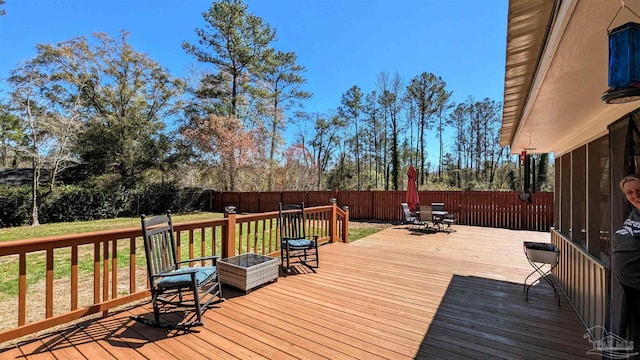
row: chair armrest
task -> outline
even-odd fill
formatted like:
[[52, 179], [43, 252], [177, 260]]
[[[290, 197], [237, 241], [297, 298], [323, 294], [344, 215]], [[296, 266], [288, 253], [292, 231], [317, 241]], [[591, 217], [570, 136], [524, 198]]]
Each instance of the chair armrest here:
[[194, 273], [195, 273], [199, 270], [192, 268], [190, 269], [180, 269], [165, 273], [154, 274], [153, 273], [152, 278], [158, 278], [176, 276], [184, 275], [188, 275]]
[[306, 238], [301, 238], [303, 239], [312, 241], [317, 243], [319, 239], [319, 235], [314, 235], [316, 234], [308, 236], [304, 237]]
[[221, 256], [207, 256], [203, 257], [200, 257], [186, 260], [178, 261], [177, 264], [181, 264], [194, 262], [199, 261], [213, 260], [213, 262], [214, 266], [217, 262], [217, 259]]

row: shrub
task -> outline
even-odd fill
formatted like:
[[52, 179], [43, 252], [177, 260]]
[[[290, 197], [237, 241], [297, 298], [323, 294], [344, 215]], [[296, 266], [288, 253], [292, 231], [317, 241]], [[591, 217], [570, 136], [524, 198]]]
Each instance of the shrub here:
[[169, 210], [175, 213], [180, 213], [197, 211], [210, 210], [211, 208], [210, 192], [206, 189], [198, 188], [190, 188], [180, 189], [174, 184], [151, 184], [142, 190], [138, 190], [135, 194], [131, 194], [132, 199], [131, 203], [131, 210], [128, 216], [137, 216], [141, 214], [153, 215], [164, 213]]
[[42, 197], [39, 207], [40, 217], [43, 223], [73, 221], [81, 221], [110, 218], [121, 216], [129, 216], [128, 211], [128, 193], [124, 191], [114, 191], [106, 189], [94, 188], [87, 188], [76, 186], [67, 186], [63, 187], [59, 187], [53, 192]]
[[[120, 187], [111, 188], [87, 187], [76, 185], [62, 186], [58, 187], [53, 191], [39, 196], [39, 223], [66, 222], [137, 216], [143, 213], [148, 215], [163, 213], [170, 209], [175, 213], [209, 210], [211, 209], [209, 190], [200, 189], [179, 189], [175, 184], [153, 184], [144, 189], [140, 189], [136, 191], [126, 190]], [[2, 186], [0, 190], [0, 227], [22, 226], [29, 223], [31, 191], [29, 186]]]
[[30, 215], [31, 188], [28, 186], [0, 186], [0, 227], [9, 227], [25, 225], [29, 223]]

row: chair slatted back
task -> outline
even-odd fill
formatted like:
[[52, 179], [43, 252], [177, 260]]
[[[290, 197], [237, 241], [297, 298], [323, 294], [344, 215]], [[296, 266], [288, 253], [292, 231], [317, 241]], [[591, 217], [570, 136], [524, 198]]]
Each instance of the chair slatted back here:
[[283, 206], [280, 203], [279, 210], [279, 226], [281, 239], [306, 239], [306, 232], [304, 208], [304, 202], [300, 205], [289, 205]]
[[445, 211], [445, 204], [443, 203], [432, 203], [431, 206], [433, 211]]
[[401, 203], [402, 208], [404, 213], [404, 223], [414, 223], [417, 219], [416, 217], [412, 215], [409, 208], [408, 203]]
[[432, 207], [427, 205], [421, 205], [419, 209], [419, 215], [420, 221], [431, 221], [433, 220]]
[[410, 216], [410, 211], [409, 207], [407, 203], [401, 203], [402, 208], [405, 216], [405, 219], [409, 218], [411, 215]]
[[154, 275], [176, 270], [177, 256], [173, 227], [169, 211], [166, 216], [162, 215], [156, 216], [146, 221], [144, 214], [141, 217], [148, 273], [152, 288], [156, 285], [152, 277]]

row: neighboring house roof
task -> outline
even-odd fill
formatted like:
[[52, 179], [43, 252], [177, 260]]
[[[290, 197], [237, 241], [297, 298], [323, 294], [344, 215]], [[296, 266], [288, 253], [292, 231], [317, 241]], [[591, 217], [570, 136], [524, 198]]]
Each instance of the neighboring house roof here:
[[26, 168], [16, 169], [6, 169], [0, 168], [0, 186], [14, 186], [31, 185], [33, 173], [31, 169]]
[[[508, 20], [503, 114], [500, 145], [510, 145], [512, 153], [517, 153], [531, 145], [535, 146], [537, 152], [554, 152], [556, 156], [561, 154], [607, 133], [607, 125], [640, 106], [640, 102], [613, 105], [603, 104], [601, 97], [608, 87], [608, 29], [634, 19], [629, 17], [630, 12], [620, 11], [621, 2], [608, 0], [510, 0]], [[640, 1], [627, 2], [627, 6], [640, 14]]]

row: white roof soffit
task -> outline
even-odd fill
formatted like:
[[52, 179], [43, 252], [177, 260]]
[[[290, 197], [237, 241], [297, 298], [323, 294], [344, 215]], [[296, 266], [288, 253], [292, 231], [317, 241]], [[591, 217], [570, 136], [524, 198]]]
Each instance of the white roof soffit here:
[[510, 0], [508, 12], [505, 71], [505, 78], [501, 135], [500, 142], [501, 146], [511, 145], [520, 121], [520, 117], [526, 101], [537, 66], [538, 60], [545, 37], [547, 26], [554, 4], [554, 0]]
[[[608, 86], [608, 29], [629, 21], [640, 21], [627, 16], [624, 11], [612, 21], [620, 9], [621, 3], [617, 1], [605, 0], [564, 0], [556, 1], [557, 9], [549, 33], [547, 34], [542, 55], [539, 59], [527, 58], [528, 63], [535, 61], [537, 65], [521, 112], [513, 119], [508, 119], [507, 114], [503, 113], [503, 124], [501, 136], [501, 145], [510, 145], [513, 154], [533, 144], [537, 152], [552, 152], [559, 155], [607, 133], [607, 125], [640, 106], [640, 102], [613, 105], [605, 104], [601, 101], [601, 97]], [[636, 9], [640, 9], [640, 0], [627, 1], [626, 5], [638, 13]], [[539, 4], [539, 0], [512, 0], [513, 3]], [[509, 76], [505, 74], [505, 109], [507, 102], [507, 95]], [[511, 139], [508, 139], [509, 134], [507, 125], [511, 126]], [[511, 55], [507, 49], [507, 67]], [[510, 23], [508, 31], [508, 42], [512, 28]]]

